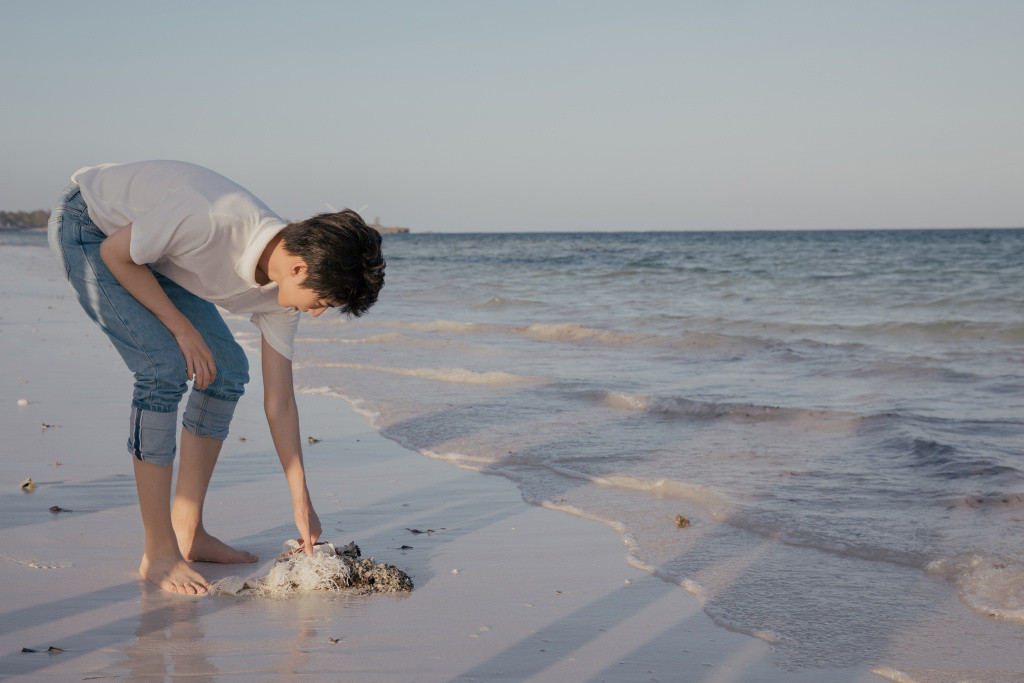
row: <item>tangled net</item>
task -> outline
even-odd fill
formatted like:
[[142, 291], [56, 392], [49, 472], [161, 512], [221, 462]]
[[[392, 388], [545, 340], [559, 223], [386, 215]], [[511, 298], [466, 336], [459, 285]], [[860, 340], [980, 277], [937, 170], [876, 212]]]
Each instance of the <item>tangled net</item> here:
[[235, 595], [274, 596], [307, 591], [330, 591], [353, 590], [360, 593], [383, 593], [412, 591], [413, 583], [409, 576], [393, 565], [374, 563], [373, 559], [360, 559], [360, 549], [353, 541], [338, 550], [330, 543], [316, 543], [312, 556], [308, 555], [297, 541], [291, 540], [284, 543], [284, 552], [279, 555], [270, 571], [263, 576], [239, 577], [227, 577], [213, 583], [210, 594]]

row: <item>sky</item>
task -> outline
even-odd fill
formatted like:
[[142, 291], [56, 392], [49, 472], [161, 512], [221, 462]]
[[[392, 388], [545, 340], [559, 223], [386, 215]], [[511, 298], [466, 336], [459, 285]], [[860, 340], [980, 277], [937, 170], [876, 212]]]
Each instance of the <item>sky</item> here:
[[110, 161], [181, 159], [210, 167], [248, 188], [287, 220], [345, 206], [418, 232], [1024, 227], [1024, 2], [932, 0], [629, 2], [496, 1], [334, 2], [192, 2], [0, 0], [4, 28], [0, 44], [0, 210], [48, 208], [76, 169]]

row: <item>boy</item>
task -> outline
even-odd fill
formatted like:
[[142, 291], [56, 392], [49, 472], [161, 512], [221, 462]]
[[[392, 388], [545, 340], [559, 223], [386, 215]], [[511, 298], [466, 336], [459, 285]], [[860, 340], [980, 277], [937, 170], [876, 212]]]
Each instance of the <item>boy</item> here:
[[[330, 306], [357, 317], [373, 306], [384, 281], [385, 262], [380, 250], [381, 236], [352, 211], [324, 214], [288, 225], [248, 191], [224, 177], [200, 166], [177, 161], [149, 161], [125, 164], [108, 164], [79, 170], [51, 215], [48, 229], [50, 248], [88, 315], [102, 328], [135, 376], [128, 444], [133, 463], [145, 533], [141, 575], [166, 591], [194, 594], [206, 592], [210, 585], [188, 562], [256, 562], [256, 556], [225, 544], [205, 531], [202, 514], [207, 488], [237, 401], [248, 379], [248, 360], [217, 311], [216, 305], [234, 313], [249, 313], [260, 331], [265, 414], [289, 486], [298, 533], [309, 553], [322, 531], [306, 485], [292, 377], [293, 342], [300, 312], [318, 316]], [[170, 497], [178, 405], [189, 380], [193, 383], [182, 420], [180, 463], [173, 504]]]

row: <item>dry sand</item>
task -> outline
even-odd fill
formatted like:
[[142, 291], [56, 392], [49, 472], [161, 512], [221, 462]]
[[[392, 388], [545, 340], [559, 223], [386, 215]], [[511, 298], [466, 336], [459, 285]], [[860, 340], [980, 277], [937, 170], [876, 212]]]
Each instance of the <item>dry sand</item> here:
[[[303, 432], [323, 440], [305, 447], [310, 487], [328, 542], [357, 542], [365, 554], [408, 571], [417, 587], [407, 594], [311, 594], [272, 599], [221, 596], [187, 597], [163, 593], [136, 575], [143, 535], [130, 461], [125, 446], [131, 378], [107, 340], [81, 312], [44, 248], [0, 246], [0, 557], [0, 674], [58, 680], [181, 676], [257, 680], [298, 673], [316, 680], [705, 680], [879, 680], [867, 670], [786, 672], [775, 666], [768, 643], [717, 627], [701, 610], [693, 595], [627, 565], [617, 533], [602, 524], [525, 504], [511, 482], [468, 472], [412, 453], [376, 434], [341, 401], [299, 395]], [[295, 533], [286, 486], [261, 413], [259, 372], [238, 410], [208, 497], [206, 526], [215, 534], [270, 561]], [[255, 566], [199, 565], [209, 580], [250, 572]], [[18, 488], [28, 476], [38, 485], [32, 494]], [[442, 529], [432, 534], [413, 534], [409, 529]]]

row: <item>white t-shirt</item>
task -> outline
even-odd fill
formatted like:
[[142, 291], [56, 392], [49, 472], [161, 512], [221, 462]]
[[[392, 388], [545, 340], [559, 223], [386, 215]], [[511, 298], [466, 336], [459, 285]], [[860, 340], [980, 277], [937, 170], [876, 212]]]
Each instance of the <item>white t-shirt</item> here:
[[136, 264], [146, 264], [196, 295], [233, 313], [252, 313], [252, 319], [272, 348], [291, 360], [299, 313], [278, 304], [276, 282], [261, 287], [255, 280], [257, 262], [268, 243], [286, 226], [285, 222], [248, 191], [223, 176], [200, 166], [179, 161], [148, 161], [123, 164], [108, 164], [80, 169], [71, 178], [78, 183], [92, 221], [107, 235], [131, 223], [130, 257]]

